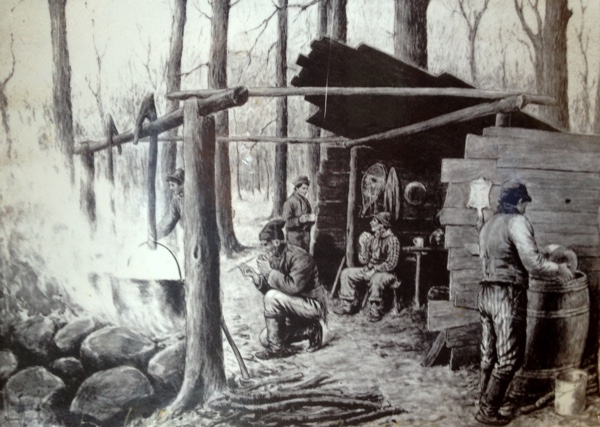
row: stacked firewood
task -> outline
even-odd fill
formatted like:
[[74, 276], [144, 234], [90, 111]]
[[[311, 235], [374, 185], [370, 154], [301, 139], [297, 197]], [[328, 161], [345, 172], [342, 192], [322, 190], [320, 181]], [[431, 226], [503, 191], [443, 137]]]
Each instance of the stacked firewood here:
[[294, 425], [299, 426], [311, 425], [332, 426], [358, 425], [386, 417], [406, 413], [403, 409], [386, 405], [382, 394], [377, 390], [351, 394], [348, 390], [320, 387], [331, 377], [327, 374], [320, 374], [306, 380], [301, 373], [273, 378], [244, 381], [237, 388], [224, 391], [209, 402], [210, 409], [215, 412], [211, 426], [226, 425], [264, 426], [269, 427]]

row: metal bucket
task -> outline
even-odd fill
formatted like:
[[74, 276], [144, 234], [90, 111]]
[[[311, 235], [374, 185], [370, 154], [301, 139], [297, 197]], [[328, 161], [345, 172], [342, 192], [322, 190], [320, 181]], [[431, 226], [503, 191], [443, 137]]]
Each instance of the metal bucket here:
[[577, 369], [571, 369], [557, 375], [555, 381], [555, 393], [554, 408], [556, 413], [560, 415], [575, 415], [580, 413], [586, 408], [586, 400], [587, 374], [585, 371]]

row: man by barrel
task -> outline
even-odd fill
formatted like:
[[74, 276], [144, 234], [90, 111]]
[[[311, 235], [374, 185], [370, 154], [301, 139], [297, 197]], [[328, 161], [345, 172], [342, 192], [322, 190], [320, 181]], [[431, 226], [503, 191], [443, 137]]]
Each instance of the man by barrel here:
[[359, 290], [368, 285], [369, 300], [370, 306], [367, 320], [374, 322], [381, 320], [383, 314], [382, 309], [383, 291], [397, 281], [395, 272], [401, 250], [400, 242], [391, 229], [391, 215], [387, 212], [379, 212], [372, 216], [370, 223], [372, 233], [364, 232], [359, 238], [359, 262], [364, 266], [345, 268], [342, 272], [340, 278], [341, 287], [340, 294], [341, 305], [333, 311], [339, 315], [353, 315], [360, 309]]
[[282, 216], [285, 221], [285, 226], [287, 241], [306, 250], [308, 253], [310, 246], [310, 234], [311, 228], [314, 223], [311, 206], [306, 196], [310, 183], [308, 177], [304, 176], [300, 176], [293, 181], [294, 188], [294, 192], [284, 203], [282, 209]]
[[478, 305], [482, 326], [480, 393], [479, 410], [475, 417], [477, 421], [490, 425], [506, 425], [511, 421], [509, 413], [499, 414], [508, 386], [523, 360], [525, 346], [527, 301], [526, 296], [529, 275], [540, 277], [558, 277], [567, 280], [574, 276], [566, 264], [558, 264], [545, 259], [538, 249], [534, 236], [533, 227], [524, 214], [528, 203], [532, 200], [525, 185], [515, 180], [509, 180], [502, 185], [497, 212], [481, 229], [479, 240], [482, 275], [478, 299]]
[[166, 179], [172, 194], [171, 203], [170, 201], [169, 209], [157, 225], [157, 240], [162, 238], [171, 233], [182, 216], [183, 208], [183, 197], [184, 175], [184, 170], [178, 167], [172, 174], [168, 175]]
[[266, 328], [260, 335], [260, 341], [266, 350], [256, 353], [256, 357], [265, 360], [290, 355], [290, 344], [308, 339], [308, 353], [318, 350], [322, 344], [323, 333], [320, 320], [326, 320], [326, 297], [324, 289], [318, 279], [316, 265], [311, 255], [304, 249], [291, 243], [284, 241], [283, 225], [286, 223], [282, 220], [271, 220], [258, 234], [264, 253], [257, 259], [258, 273], [248, 266], [241, 266], [243, 274], [252, 278], [255, 285], [264, 295], [264, 313]]

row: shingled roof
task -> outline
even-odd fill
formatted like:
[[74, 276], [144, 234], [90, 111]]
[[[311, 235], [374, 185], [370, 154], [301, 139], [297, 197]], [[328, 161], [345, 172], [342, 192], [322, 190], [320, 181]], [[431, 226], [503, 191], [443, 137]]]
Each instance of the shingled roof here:
[[[435, 76], [426, 71], [364, 44], [354, 48], [326, 37], [312, 42], [309, 56], [299, 55], [297, 62], [302, 68], [299, 74], [292, 79], [291, 84], [297, 87], [407, 87], [474, 88], [451, 74], [445, 73]], [[305, 100], [317, 106], [320, 110], [307, 120], [311, 124], [349, 138], [358, 138], [398, 128], [481, 103], [490, 100], [466, 97], [432, 96], [413, 96], [409, 97], [387, 96], [306, 96]], [[548, 130], [557, 130], [551, 126], [523, 112], [511, 113], [511, 126]], [[477, 120], [471, 125], [480, 128], [494, 125], [494, 115], [487, 118]]]

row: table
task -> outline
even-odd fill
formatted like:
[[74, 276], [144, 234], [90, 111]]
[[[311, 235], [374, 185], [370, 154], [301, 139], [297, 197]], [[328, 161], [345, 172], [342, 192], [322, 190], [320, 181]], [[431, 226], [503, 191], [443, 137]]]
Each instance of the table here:
[[406, 247], [402, 247], [402, 251], [415, 256], [416, 265], [415, 270], [415, 288], [414, 303], [413, 301], [414, 308], [420, 308], [420, 292], [421, 258], [426, 255], [432, 252], [443, 251], [443, 248], [431, 247], [427, 247], [410, 246]]

